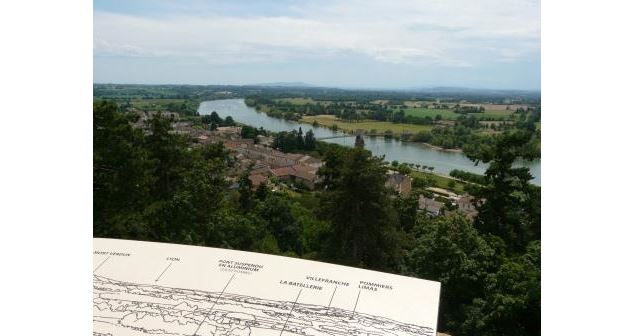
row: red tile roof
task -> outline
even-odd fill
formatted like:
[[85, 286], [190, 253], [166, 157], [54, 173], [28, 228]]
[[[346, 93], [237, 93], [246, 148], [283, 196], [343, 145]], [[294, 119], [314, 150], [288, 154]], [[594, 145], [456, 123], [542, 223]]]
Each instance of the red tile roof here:
[[300, 165], [293, 165], [295, 166], [290, 166], [273, 169], [272, 172], [274, 175], [279, 177], [284, 176], [293, 176], [301, 178], [307, 180], [311, 181], [316, 179], [316, 169], [312, 167]]

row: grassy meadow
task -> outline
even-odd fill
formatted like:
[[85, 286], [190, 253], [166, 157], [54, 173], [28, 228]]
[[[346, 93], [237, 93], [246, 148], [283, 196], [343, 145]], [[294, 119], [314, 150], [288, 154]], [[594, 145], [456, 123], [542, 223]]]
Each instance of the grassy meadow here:
[[450, 190], [458, 194], [463, 194], [465, 191], [465, 183], [443, 176], [432, 173], [422, 172], [413, 170], [410, 174], [412, 177], [416, 177], [430, 179], [435, 187], [437, 187], [445, 189]]
[[[427, 116], [434, 119], [437, 115], [441, 115], [444, 120], [455, 120], [462, 114], [456, 113], [451, 109], [438, 109], [419, 107], [407, 107], [405, 110], [406, 115], [414, 116], [423, 118]], [[512, 115], [512, 111], [504, 110], [485, 110], [485, 113], [477, 113], [467, 114], [474, 116], [479, 119], [496, 119], [501, 120], [505, 119], [509, 116]]]
[[300, 122], [311, 124], [316, 121], [320, 126], [330, 127], [333, 125], [337, 125], [338, 129], [348, 131], [354, 131], [358, 129], [363, 129], [368, 132], [374, 128], [378, 133], [382, 133], [388, 130], [392, 131], [395, 134], [399, 134], [406, 131], [412, 133], [417, 133], [421, 131], [428, 131], [432, 129], [432, 125], [421, 125], [397, 123], [366, 120], [358, 122], [351, 122], [338, 119], [332, 115], [320, 115], [316, 116], [305, 116], [301, 118]]

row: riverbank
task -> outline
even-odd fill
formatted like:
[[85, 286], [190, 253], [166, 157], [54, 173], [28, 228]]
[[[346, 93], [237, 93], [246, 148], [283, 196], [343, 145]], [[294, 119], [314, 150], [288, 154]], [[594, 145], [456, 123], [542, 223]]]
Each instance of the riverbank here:
[[445, 148], [438, 146], [433, 145], [428, 143], [422, 142], [412, 142], [415, 143], [419, 143], [427, 147], [431, 148], [435, 150], [447, 152], [458, 153], [463, 153], [463, 150], [458, 148]]
[[434, 127], [430, 125], [423, 125], [407, 124], [387, 122], [373, 121], [367, 120], [359, 122], [350, 122], [341, 120], [332, 115], [320, 115], [316, 116], [305, 116], [300, 119], [299, 122], [313, 125], [317, 124], [322, 127], [333, 128], [333, 125], [336, 125], [338, 130], [348, 133], [353, 133], [359, 129], [363, 129], [367, 136], [373, 136], [373, 133], [385, 133], [388, 131], [392, 132], [393, 136], [401, 141], [421, 144], [432, 149], [446, 152], [459, 153], [463, 153], [462, 149], [456, 148], [445, 148], [438, 146], [423, 142], [410, 141], [406, 139], [401, 138], [401, 134], [405, 132], [412, 134], [423, 131], [429, 131]]
[[433, 126], [429, 125], [405, 124], [380, 121], [366, 120], [355, 122], [344, 121], [333, 115], [318, 115], [316, 116], [304, 116], [298, 121], [300, 122], [313, 125], [316, 123], [320, 126], [329, 128], [333, 128], [334, 124], [338, 130], [353, 132], [360, 129], [365, 131], [367, 135], [372, 135], [372, 133], [381, 133], [392, 132], [396, 137], [403, 133], [407, 133], [414, 134], [423, 131], [428, 131], [432, 130]]
[[[481, 163], [475, 166], [473, 162], [462, 152], [456, 151], [441, 150], [416, 142], [397, 141], [389, 138], [365, 136], [365, 148], [370, 151], [376, 156], [384, 156], [385, 160], [389, 162], [396, 161], [434, 167], [434, 172], [448, 176], [452, 170], [462, 170], [477, 174], [483, 174], [487, 168], [487, 164]], [[324, 142], [334, 143], [349, 147], [354, 146], [355, 137], [339, 137], [343, 133], [334, 131], [324, 126], [314, 126], [310, 123], [303, 123], [271, 117], [266, 114], [246, 105], [243, 99], [226, 99], [202, 102], [198, 111], [202, 115], [209, 114], [213, 111], [217, 112], [222, 119], [230, 115], [236, 122], [257, 127], [262, 127], [267, 130], [277, 132], [297, 130], [300, 126], [305, 134], [309, 129], [313, 131], [315, 138], [322, 138]], [[540, 186], [540, 160], [531, 162], [521, 164], [528, 167], [535, 179], [531, 182]], [[353, 125], [358, 123], [349, 123]]]

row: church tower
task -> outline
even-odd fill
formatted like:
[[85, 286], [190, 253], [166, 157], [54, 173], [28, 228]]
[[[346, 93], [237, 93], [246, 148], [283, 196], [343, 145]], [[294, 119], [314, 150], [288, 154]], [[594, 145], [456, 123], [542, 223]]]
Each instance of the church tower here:
[[355, 145], [356, 148], [364, 148], [365, 142], [364, 144], [363, 134], [363, 130], [359, 130], [359, 128], [356, 132]]

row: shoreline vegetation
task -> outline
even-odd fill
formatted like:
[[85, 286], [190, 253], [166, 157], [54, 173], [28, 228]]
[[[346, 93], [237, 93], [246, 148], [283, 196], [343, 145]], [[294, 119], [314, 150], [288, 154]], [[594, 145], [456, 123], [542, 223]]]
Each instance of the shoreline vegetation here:
[[395, 123], [383, 121], [367, 120], [343, 120], [333, 115], [317, 115], [313, 116], [303, 116], [296, 121], [314, 125], [317, 124], [326, 128], [335, 129], [342, 131], [350, 131], [354, 132], [359, 129], [365, 130], [366, 135], [372, 136], [374, 134], [390, 133], [394, 137], [400, 137], [404, 134], [414, 134], [421, 131], [430, 131], [433, 127], [429, 125], [420, 125], [400, 123]]
[[[324, 115], [325, 116], [303, 117], [296, 122], [300, 123], [332, 129], [334, 129], [333, 125], [338, 125], [336, 129], [345, 133], [354, 134], [355, 130], [360, 128], [370, 132], [363, 134], [366, 136], [372, 137], [381, 136], [387, 136], [384, 134], [376, 134], [371, 131], [378, 131], [378, 126], [375, 121], [366, 121], [366, 123], [359, 123], [343, 121], [332, 118], [332, 116]], [[432, 143], [412, 141], [408, 138], [401, 137], [399, 133], [394, 133], [388, 137], [401, 141], [417, 143], [424, 145], [432, 149], [447, 152], [461, 153], [464, 151], [459, 148], [445, 148], [431, 144]], [[321, 117], [328, 117], [328, 119], [333, 119], [334, 123], [328, 124], [328, 120], [323, 122], [317, 120]], [[394, 128], [390, 128], [391, 131], [396, 128], [397, 130], [404, 125], [409, 125], [407, 124], [390, 124], [395, 126]], [[347, 123], [356, 128], [348, 127], [346, 128], [339, 126], [343, 123]], [[373, 128], [369, 129], [363, 127], [369, 123]], [[262, 110], [258, 112], [265, 113]], [[425, 130], [431, 129], [430, 127]]]
[[463, 153], [463, 150], [459, 148], [445, 148], [438, 146], [433, 145], [429, 143], [423, 142], [418, 142], [421, 144], [432, 149], [440, 151], [449, 152], [459, 153]]
[[376, 135], [408, 142], [425, 144], [432, 149], [454, 152], [473, 152], [483, 145], [492, 145], [493, 137], [507, 131], [526, 130], [536, 135], [532, 141], [539, 141], [540, 129], [540, 103], [516, 104], [493, 103], [482, 98], [473, 101], [448, 99], [447, 102], [425, 100], [401, 99], [384, 100], [365, 97], [339, 97], [333, 95], [319, 98], [311, 97], [287, 97], [261, 94], [248, 96], [244, 99], [246, 105], [266, 114], [271, 117], [305, 123], [351, 134], [361, 130], [368, 136]]

